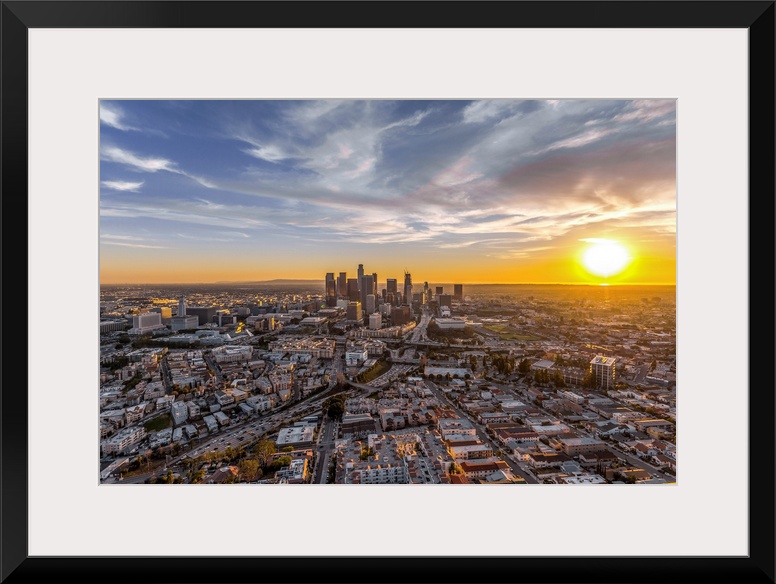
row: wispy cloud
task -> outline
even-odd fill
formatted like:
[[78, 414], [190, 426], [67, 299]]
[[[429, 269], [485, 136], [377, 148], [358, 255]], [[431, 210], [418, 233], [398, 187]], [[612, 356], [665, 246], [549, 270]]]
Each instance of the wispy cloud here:
[[135, 182], [123, 181], [111, 181], [101, 181], [101, 184], [108, 189], [117, 191], [138, 192], [143, 185], [144, 181]]
[[[100, 155], [106, 166], [104, 175], [122, 179], [102, 182], [102, 188], [137, 193], [131, 197], [109, 196], [101, 199], [101, 218], [119, 230], [138, 223], [160, 231], [156, 241], [104, 240], [134, 245], [186, 244], [196, 248], [198, 242], [266, 242], [291, 249], [305, 241], [311, 254], [328, 249], [328, 244], [361, 244], [406, 249], [405, 243], [415, 243], [446, 257], [457, 249], [470, 256], [516, 258], [560, 244], [578, 246], [578, 239], [632, 231], [641, 237], [669, 241], [676, 224], [676, 183], [675, 102], [671, 100], [507, 100], [447, 101], [333, 100], [218, 102], [133, 110], [122, 103], [128, 115], [106, 109], [105, 127], [129, 126], [127, 120], [164, 120], [173, 137], [160, 142], [145, 134], [108, 132]], [[119, 164], [143, 174], [144, 181], [125, 181], [109, 164]]]
[[284, 152], [276, 146], [272, 145], [265, 146], [259, 145], [257, 147], [245, 150], [244, 152], [256, 158], [270, 162], [278, 162], [291, 157], [292, 156]]
[[101, 148], [101, 156], [102, 160], [123, 164], [140, 171], [154, 173], [160, 171], [165, 171], [184, 176], [207, 188], [211, 189], [216, 188], [216, 184], [212, 181], [204, 177], [192, 174], [179, 168], [176, 163], [168, 159], [160, 157], [144, 157], [127, 150], [114, 146], [110, 146], [106, 145]]
[[169, 249], [168, 247], [155, 245], [137, 244], [123, 242], [111, 241], [105, 241], [101, 243], [105, 245], [128, 247], [132, 248], [153, 249]]
[[138, 156], [131, 152], [114, 146], [104, 146], [101, 150], [101, 155], [102, 159], [127, 165], [142, 171], [151, 172], [156, 172], [161, 170], [178, 173], [174, 163], [168, 159], [162, 158], [150, 157], [146, 158]]
[[109, 126], [124, 131], [137, 131], [140, 129], [127, 124], [124, 120], [125, 114], [121, 108], [114, 104], [109, 104], [101, 101], [99, 108], [100, 122]]
[[139, 243], [145, 241], [145, 239], [130, 235], [110, 234], [104, 234], [100, 234], [100, 244], [107, 245], [145, 249], [168, 249], [167, 246], [147, 244], [148, 243]]

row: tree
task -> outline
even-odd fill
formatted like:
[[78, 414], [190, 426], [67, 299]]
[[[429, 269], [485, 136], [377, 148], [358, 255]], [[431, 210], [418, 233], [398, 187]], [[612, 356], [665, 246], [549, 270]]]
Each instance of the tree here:
[[206, 470], [205, 472], [204, 468], [193, 473], [191, 477], [190, 483], [193, 484], [198, 484], [202, 483], [206, 474]]
[[259, 441], [254, 447], [253, 451], [260, 466], [265, 468], [268, 464], [271, 456], [276, 450], [276, 445], [273, 441], [264, 439]]
[[238, 464], [240, 480], [247, 482], [253, 482], [259, 477], [261, 472], [258, 461], [254, 459], [245, 459]]
[[339, 419], [343, 414], [345, 410], [344, 407], [344, 399], [342, 395], [337, 395], [326, 400], [323, 405], [323, 409], [331, 419]]

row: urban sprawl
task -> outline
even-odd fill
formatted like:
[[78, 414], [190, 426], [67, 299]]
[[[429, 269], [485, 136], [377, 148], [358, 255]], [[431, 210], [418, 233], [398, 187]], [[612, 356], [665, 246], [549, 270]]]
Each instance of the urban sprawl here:
[[102, 286], [100, 306], [100, 479], [102, 483], [405, 484], [647, 484], [676, 482], [676, 335], [674, 286], [467, 285], [414, 282], [410, 273], [382, 280], [359, 264], [356, 275], [330, 272], [319, 282], [295, 281], [195, 286]]

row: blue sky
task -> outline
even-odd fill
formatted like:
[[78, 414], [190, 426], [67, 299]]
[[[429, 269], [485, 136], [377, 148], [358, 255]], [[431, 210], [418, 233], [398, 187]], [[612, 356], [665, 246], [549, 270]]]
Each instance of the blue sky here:
[[587, 240], [606, 237], [626, 243], [641, 267], [630, 276], [635, 283], [675, 282], [676, 190], [676, 113], [674, 100], [420, 100], [256, 100], [214, 101], [104, 100], [100, 102], [100, 266], [102, 283], [199, 282], [285, 278], [322, 278], [325, 272], [354, 271], [359, 262], [382, 277], [399, 277], [405, 267], [427, 280], [479, 282], [575, 281], [574, 259]]

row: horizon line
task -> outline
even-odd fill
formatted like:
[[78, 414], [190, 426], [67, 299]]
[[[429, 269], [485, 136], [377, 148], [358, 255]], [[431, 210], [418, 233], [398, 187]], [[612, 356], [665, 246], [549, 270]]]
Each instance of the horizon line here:
[[[225, 285], [264, 284], [276, 282], [303, 283], [316, 282], [320, 281], [323, 286], [326, 280], [318, 278], [277, 278], [269, 280], [212, 281], [208, 282], [112, 282], [100, 283], [100, 286], [175, 286], [198, 285]], [[475, 285], [548, 285], [571, 286], [591, 286], [595, 287], [604, 286], [676, 286], [676, 283], [664, 282], [620, 282], [616, 283], [602, 282], [457, 282], [452, 281], [433, 281], [433, 285], [444, 284]], [[412, 285], [417, 286], [417, 282]]]

